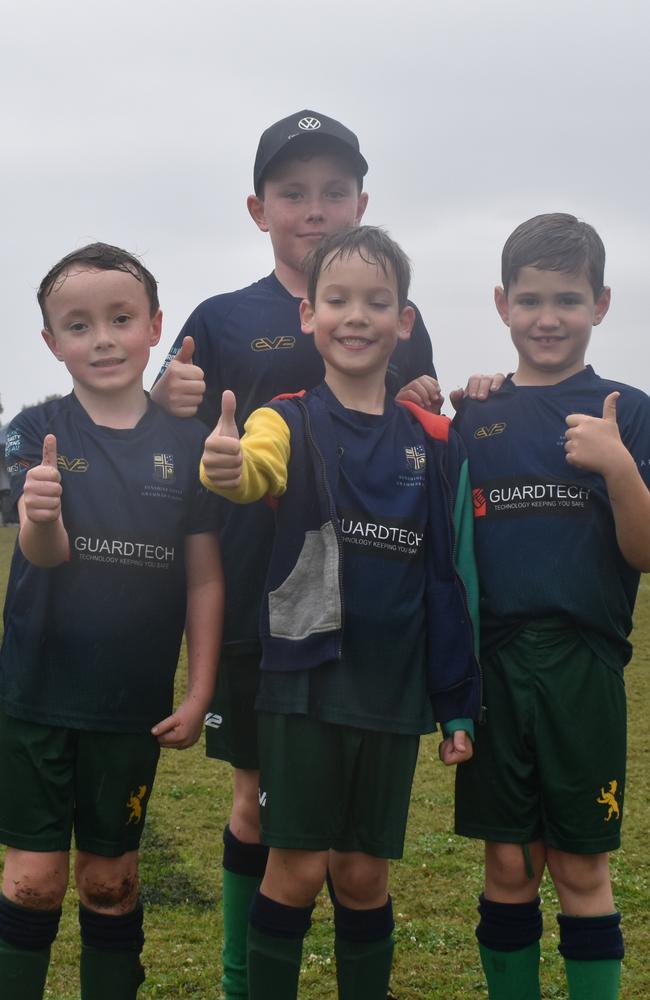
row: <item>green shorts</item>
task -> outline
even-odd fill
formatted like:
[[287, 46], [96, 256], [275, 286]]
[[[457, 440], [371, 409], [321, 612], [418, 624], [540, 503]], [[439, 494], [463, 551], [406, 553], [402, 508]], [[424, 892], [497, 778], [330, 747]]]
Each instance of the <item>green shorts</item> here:
[[106, 857], [116, 857], [139, 848], [146, 811], [155, 776], [160, 750], [157, 740], [149, 734], [91, 732], [39, 724], [0, 714], [0, 842], [20, 850], [44, 852], [69, 850], [73, 827], [77, 849]]
[[236, 655], [225, 653], [220, 658], [217, 684], [212, 704], [205, 718], [206, 752], [207, 757], [228, 761], [234, 768], [258, 770], [259, 766], [257, 723], [257, 714], [254, 707], [259, 684], [260, 654]]
[[325, 723], [303, 716], [259, 712], [259, 731], [261, 759], [260, 784], [260, 808], [263, 844], [286, 849], [356, 851], [383, 858], [398, 858], [402, 856], [412, 783], [418, 754], [419, 736], [401, 735]]
[[601, 661], [576, 631], [555, 619], [532, 621], [504, 645], [482, 657], [487, 723], [477, 727], [473, 759], [456, 770], [456, 833], [495, 842], [528, 843], [539, 840], [558, 850], [581, 854], [607, 852], [619, 847], [625, 783], [626, 743], [626, 701], [623, 675]]

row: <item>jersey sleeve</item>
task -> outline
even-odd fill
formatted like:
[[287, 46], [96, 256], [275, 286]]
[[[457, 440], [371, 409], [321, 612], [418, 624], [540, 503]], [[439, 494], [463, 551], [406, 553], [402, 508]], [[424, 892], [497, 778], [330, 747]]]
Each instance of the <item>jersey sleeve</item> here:
[[39, 408], [30, 408], [17, 415], [11, 422], [6, 433], [5, 458], [7, 470], [10, 480], [10, 499], [12, 504], [16, 504], [23, 492], [26, 472], [31, 468], [42, 463], [43, 441], [46, 434], [51, 432]]
[[280, 497], [286, 490], [288, 465], [290, 456], [290, 433], [289, 428], [281, 416], [275, 410], [268, 407], [262, 407], [252, 413], [244, 425], [245, 433], [241, 440], [243, 460], [242, 474], [240, 486], [235, 489], [218, 489], [210, 480], [201, 461], [200, 472], [201, 482], [210, 490], [236, 503], [250, 503], [269, 495], [273, 497]]

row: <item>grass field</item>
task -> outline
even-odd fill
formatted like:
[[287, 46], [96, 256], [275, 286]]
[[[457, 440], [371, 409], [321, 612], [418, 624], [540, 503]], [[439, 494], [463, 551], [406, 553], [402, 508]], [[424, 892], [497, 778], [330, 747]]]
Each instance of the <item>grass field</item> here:
[[[221, 833], [226, 820], [230, 793], [229, 769], [205, 758], [202, 743], [188, 751], [163, 753], [143, 841], [142, 891], [146, 907], [145, 984], [138, 995], [145, 998], [216, 1000], [221, 995], [219, 985], [220, 918], [219, 914]], [[396, 956], [392, 987], [399, 1000], [453, 1000], [486, 997], [473, 936], [476, 900], [482, 883], [480, 846], [452, 836], [452, 774], [438, 763], [435, 737], [424, 738], [415, 783], [404, 860], [393, 867], [391, 883], [396, 917]], [[622, 995], [625, 1000], [650, 998], [650, 859], [648, 848], [650, 781], [650, 740], [647, 723], [650, 688], [650, 581], [642, 581], [636, 616], [636, 655], [627, 672], [630, 719], [630, 746], [624, 846], [614, 857], [612, 866], [617, 904], [623, 913], [627, 948]], [[336, 996], [332, 951], [333, 937], [330, 902], [322, 897], [317, 904], [313, 928], [305, 942], [300, 998], [322, 1000]], [[55, 1000], [78, 998], [78, 932], [75, 892], [68, 890], [59, 937], [54, 946], [46, 996]], [[544, 884], [543, 997], [558, 1000], [566, 997], [555, 923], [557, 904], [551, 884]], [[16, 529], [0, 527], [0, 593], [4, 589]]]

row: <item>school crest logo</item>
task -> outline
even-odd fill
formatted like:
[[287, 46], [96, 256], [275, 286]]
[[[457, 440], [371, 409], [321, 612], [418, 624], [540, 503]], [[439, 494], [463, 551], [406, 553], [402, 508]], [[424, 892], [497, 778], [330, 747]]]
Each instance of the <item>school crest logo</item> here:
[[608, 822], [613, 818], [620, 820], [620, 807], [616, 797], [618, 786], [617, 780], [613, 779], [609, 783], [607, 792], [602, 786], [600, 790], [600, 796], [595, 799], [597, 803], [608, 807], [607, 815], [604, 817], [604, 821]]
[[304, 131], [313, 131], [319, 129], [321, 126], [321, 122], [315, 117], [307, 116], [300, 119], [298, 123], [299, 128]]
[[166, 482], [173, 482], [175, 478], [174, 455], [167, 453], [156, 453], [153, 455], [154, 477], [157, 479]]
[[147, 785], [140, 785], [137, 792], [132, 792], [127, 801], [126, 806], [130, 810], [126, 825], [133, 823], [137, 825], [142, 820], [142, 801], [146, 795], [147, 789]]
[[414, 471], [418, 471], [424, 468], [426, 464], [426, 456], [425, 447], [422, 445], [413, 445], [413, 446], [405, 448], [405, 457], [408, 468]]

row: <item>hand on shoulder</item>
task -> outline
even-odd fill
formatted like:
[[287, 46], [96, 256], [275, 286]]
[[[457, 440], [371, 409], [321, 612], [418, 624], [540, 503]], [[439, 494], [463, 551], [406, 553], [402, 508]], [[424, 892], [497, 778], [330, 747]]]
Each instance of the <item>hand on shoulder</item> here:
[[459, 388], [452, 390], [449, 396], [450, 401], [455, 410], [458, 410], [461, 402], [466, 397], [483, 401], [487, 399], [490, 393], [498, 391], [502, 386], [506, 378], [505, 374], [499, 373], [495, 373], [490, 375], [475, 373], [469, 377], [465, 388]]

